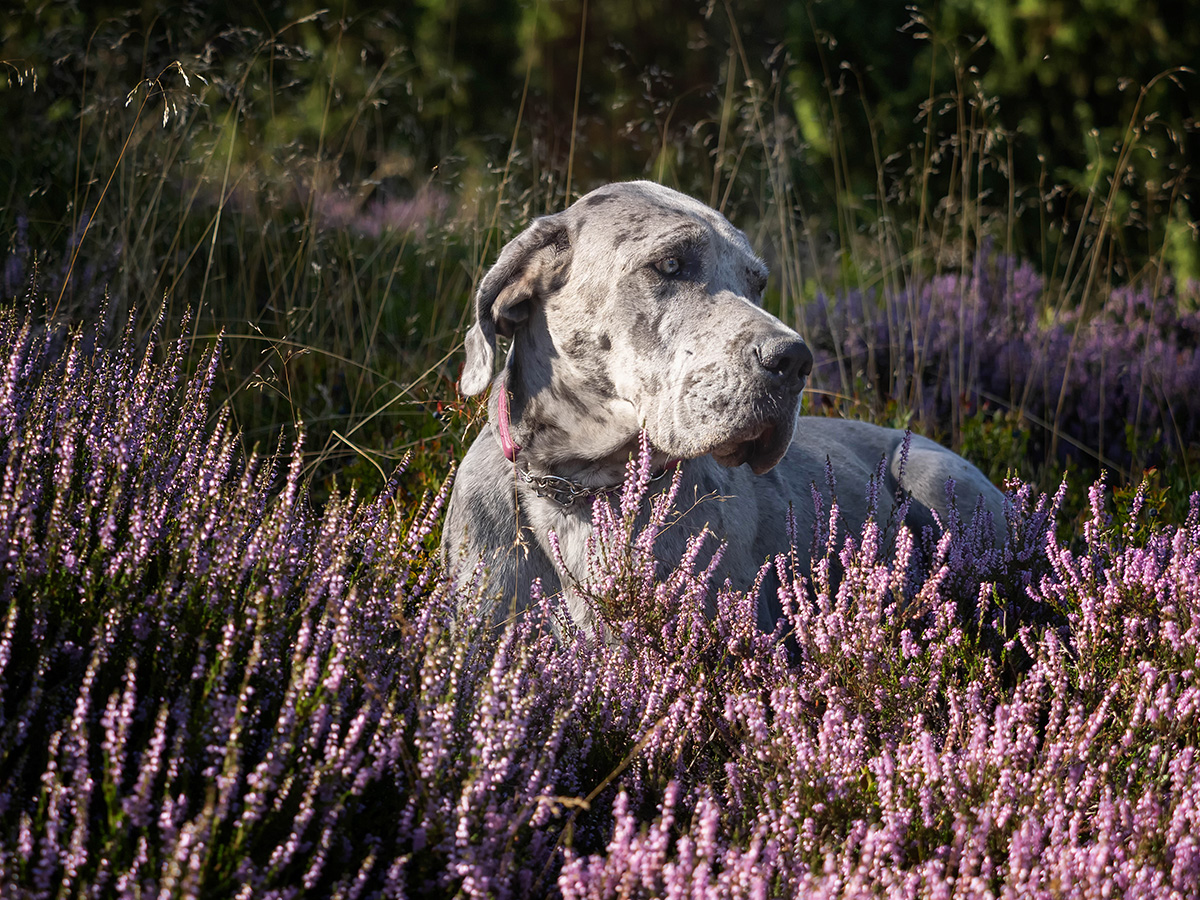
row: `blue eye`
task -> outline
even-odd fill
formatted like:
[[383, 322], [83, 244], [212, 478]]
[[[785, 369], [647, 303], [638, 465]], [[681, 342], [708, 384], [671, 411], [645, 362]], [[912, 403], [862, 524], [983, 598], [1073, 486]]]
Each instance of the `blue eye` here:
[[682, 261], [679, 257], [671, 256], [658, 261], [653, 264], [655, 269], [662, 275], [666, 277], [672, 277], [680, 273], [683, 267]]

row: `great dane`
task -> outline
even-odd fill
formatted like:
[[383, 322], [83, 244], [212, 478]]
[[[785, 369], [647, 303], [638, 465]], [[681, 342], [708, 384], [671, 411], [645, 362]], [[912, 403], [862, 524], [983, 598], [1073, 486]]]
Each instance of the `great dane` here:
[[[976, 467], [931, 440], [913, 435], [905, 453], [905, 432], [854, 421], [797, 416], [813, 357], [800, 336], [758, 305], [769, 274], [743, 233], [710, 207], [666, 187], [641, 181], [599, 187], [559, 213], [539, 218], [504, 248], [480, 285], [459, 388], [470, 397], [491, 388], [487, 423], [458, 468], [444, 528], [442, 554], [453, 578], [461, 583], [478, 570], [484, 573], [483, 601], [495, 624], [526, 610], [535, 577], [548, 594], [562, 590], [573, 622], [590, 633], [597, 616], [584, 591], [594, 497], [619, 485], [644, 429], [656, 472], [680, 467], [679, 520], [661, 534], [654, 552], [668, 564], [681, 556], [689, 537], [706, 526], [728, 545], [716, 578], [740, 589], [751, 587], [764, 561], [791, 549], [787, 521], [790, 506], [797, 526], [796, 551], [805, 556], [815, 519], [813, 484], [824, 494], [828, 512], [827, 460], [835, 472], [840, 513], [849, 530], [860, 530], [868, 513], [866, 486], [883, 461], [885, 480], [877, 516], [885, 517], [898, 486], [911, 493], [910, 525], [948, 521], [947, 479], [953, 478], [956, 509], [967, 519], [980, 501], [998, 528], [1003, 526], [1003, 496]], [[780, 614], [775, 589], [767, 587], [759, 600], [758, 624], [769, 631]], [[504, 365], [494, 376], [497, 335], [512, 339]], [[550, 532], [556, 534], [559, 554], [551, 553]]]

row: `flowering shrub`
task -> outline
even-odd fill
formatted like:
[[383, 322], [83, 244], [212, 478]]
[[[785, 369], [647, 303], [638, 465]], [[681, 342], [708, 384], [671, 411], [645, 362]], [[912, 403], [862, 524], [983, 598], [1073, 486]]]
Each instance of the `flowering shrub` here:
[[1152, 285], [1113, 288], [1098, 308], [1075, 304], [1048, 318], [1045, 280], [1030, 265], [983, 249], [967, 273], [944, 275], [910, 288], [877, 292], [848, 291], [835, 297], [822, 295], [804, 309], [805, 326], [820, 352], [813, 379], [818, 385], [849, 381], [858, 373], [921, 413], [926, 422], [947, 429], [957, 411], [988, 406], [1022, 413], [1041, 446], [1048, 445], [1053, 428], [1063, 436], [1059, 449], [1072, 457], [1094, 453], [1118, 463], [1162, 464], [1200, 441], [1200, 311], [1195, 311], [1195, 284], [1190, 305], [1169, 294], [1159, 295]]
[[300, 443], [282, 465], [244, 453], [228, 419], [207, 409], [218, 349], [193, 376], [183, 377], [183, 347], [91, 351], [80, 334], [64, 341], [10, 314], [0, 315], [0, 599], [0, 896], [476, 897], [1059, 896], [1198, 896], [1200, 882], [1197, 646], [1200, 641], [1200, 494], [1181, 526], [1151, 526], [1141, 493], [1118, 525], [1106, 514], [1104, 485], [1092, 489], [1092, 511], [1078, 539], [1060, 540], [1056, 498], [1013, 483], [1003, 548], [979, 539], [980, 521], [951, 521], [944, 535], [916, 535], [897, 525], [848, 533], [834, 508], [826, 511], [811, 569], [800, 571], [786, 555], [770, 563], [789, 617], [773, 636], [756, 630], [753, 597], [711, 582], [715, 538], [701, 535], [678, 570], [654, 572], [654, 518], [633, 524], [648, 487], [636, 462], [620, 500], [597, 509], [596, 551], [605, 571], [586, 586], [610, 635], [605, 644], [544, 628], [557, 614], [552, 598], [537, 598], [543, 611], [497, 634], [451, 613], [455, 607], [427, 550], [446, 492], [406, 510], [387, 492], [376, 498], [336, 497], [319, 513], [305, 500]]

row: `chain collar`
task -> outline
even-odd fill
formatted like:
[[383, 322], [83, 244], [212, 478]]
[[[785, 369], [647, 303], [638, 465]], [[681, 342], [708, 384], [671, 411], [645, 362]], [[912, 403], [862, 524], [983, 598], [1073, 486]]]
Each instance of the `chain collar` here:
[[[568, 478], [551, 474], [533, 475], [525, 468], [518, 465], [516, 469], [521, 480], [532, 488], [539, 497], [549, 499], [566, 508], [571, 508], [582, 499], [612, 493], [620, 490], [624, 482], [609, 486], [593, 487], [586, 486]], [[681, 461], [673, 460], [660, 472], [650, 478], [651, 483], [658, 481], [667, 475]]]

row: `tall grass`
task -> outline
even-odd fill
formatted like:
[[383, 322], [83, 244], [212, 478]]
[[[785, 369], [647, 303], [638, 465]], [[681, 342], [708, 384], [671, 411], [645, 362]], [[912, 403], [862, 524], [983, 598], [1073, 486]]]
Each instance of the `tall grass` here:
[[[314, 54], [304, 44], [306, 19], [271, 33], [229, 28], [150, 78], [122, 84], [120, 67], [105, 65], [123, 22], [103, 28], [84, 58], [76, 150], [63, 154], [75, 170], [74, 183], [56, 185], [72, 214], [52, 242], [25, 217], [9, 222], [16, 235], [6, 271], [9, 296], [38, 305], [53, 321], [92, 322], [102, 306], [119, 318], [134, 306], [178, 324], [185, 310], [196, 310], [187, 336], [200, 347], [222, 332], [226, 349], [219, 373], [220, 391], [231, 397], [242, 440], [271, 445], [283, 429], [305, 420], [313, 443], [305, 468], [322, 480], [357, 460], [341, 480], [389, 469], [417, 442], [438, 435], [429, 398], [443, 399], [449, 386], [437, 364], [453, 350], [472, 273], [483, 263], [473, 230], [450, 220], [457, 200], [431, 179], [411, 178], [369, 119], [374, 103], [405, 92], [405, 59], [354, 59], [353, 47], [333, 43]], [[355, 100], [349, 109], [336, 102], [345, 84]], [[318, 103], [316, 113], [297, 121], [295, 109]]]
[[[155, 75], [132, 80], [113, 60], [127, 38], [125, 22], [106, 23], [91, 37], [77, 65], [78, 119], [52, 157], [66, 215], [60, 223], [32, 222], [9, 201], [5, 294], [63, 321], [91, 321], [107, 294], [114, 316], [135, 307], [178, 323], [185, 309], [196, 310], [188, 336], [199, 345], [223, 332], [225, 349], [218, 380], [246, 446], [274, 444], [283, 430], [304, 420], [311, 439], [305, 466], [321, 492], [356, 479], [377, 484], [405, 451], [415, 448], [418, 487], [430, 487], [477, 417], [452, 391], [471, 289], [500, 246], [534, 215], [555, 209], [604, 178], [606, 150], [571, 141], [565, 159], [546, 158], [520, 97], [511, 132], [466, 143], [425, 174], [376, 112], [408, 99], [424, 104], [417, 51], [383, 40], [387, 20], [340, 21], [317, 14], [266, 32], [240, 27], [156, 47]], [[1171, 410], [1186, 397], [1146, 380], [1130, 410], [1121, 405], [1128, 341], [1092, 339], [1092, 320], [1124, 302], [1112, 294], [1127, 287], [1139, 296], [1134, 329], [1151, 328], [1152, 309], [1189, 309], [1195, 290], [1173, 283], [1162, 252], [1137, 272], [1120, 252], [1143, 216], [1175, 216], [1184, 180], [1145, 189], [1131, 213], [1124, 180], [1153, 123], [1135, 118], [1111, 156], [1098, 148], [1089, 189], [1082, 197], [1054, 184], [1020, 185], [1008, 176], [1021, 138], [1002, 129], [967, 54], [950, 45], [939, 58], [958, 75], [953, 93], [931, 95], [917, 114], [928, 127], [907, 158], [881, 158], [879, 147], [850, 147], [843, 136], [857, 117], [876, 135], [870, 106], [851, 107], [853, 71], [827, 70], [823, 102], [792, 79], [785, 54], [761, 64], [742, 43], [735, 10], [727, 6], [729, 44], [724, 87], [705, 122], [679, 123], [670, 104], [649, 106], [652, 121], [624, 123], [616, 133], [657, 135], [625, 176], [650, 175], [712, 200], [748, 232], [775, 272], [766, 304], [829, 353], [810, 394], [812, 410], [916, 425], [987, 463], [990, 453], [1051, 485], [1064, 459], [1107, 465], [1131, 479], [1144, 467], [1194, 452], [1194, 440]], [[955, 327], [998, 313], [1033, 369], [1045, 371], [1044, 390], [1016, 380], [980, 386], [998, 348]], [[1105, 419], [1131, 415], [1134, 433], [1081, 426], [1072, 385], [1085, 375], [1112, 401]], [[1024, 269], [1008, 260], [1030, 243], [1043, 247], [1037, 288], [1013, 281]], [[854, 184], [848, 157], [874, 152], [875, 184]], [[28, 81], [10, 86], [43, 110], [62, 100]], [[938, 307], [953, 322], [950, 332], [921, 303], [929, 290], [956, 293]], [[981, 258], [992, 256], [1004, 281], [979, 297]], [[1014, 234], [1029, 207], [1045, 210], [1041, 235]], [[819, 116], [821, 148], [794, 112], [804, 105]], [[1029, 434], [1022, 456], [978, 445], [993, 440], [1014, 447]], [[868, 340], [847, 332], [842, 311], [851, 308]]]

